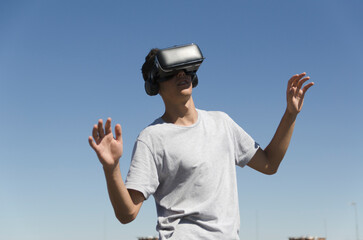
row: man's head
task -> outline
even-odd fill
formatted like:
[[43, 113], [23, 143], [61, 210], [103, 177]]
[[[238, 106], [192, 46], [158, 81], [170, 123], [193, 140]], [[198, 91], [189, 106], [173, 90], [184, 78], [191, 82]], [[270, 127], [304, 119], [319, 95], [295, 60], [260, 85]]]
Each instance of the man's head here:
[[145, 61], [143, 65], [142, 66], [142, 72], [143, 78], [145, 82], [145, 90], [147, 94], [151, 96], [156, 95], [158, 94], [159, 90], [159, 86], [156, 80], [153, 76], [153, 72], [155, 71], [155, 57], [159, 50], [158, 48], [153, 48], [153, 50], [152, 48], [146, 57], [145, 56]]
[[142, 72], [145, 83], [145, 89], [148, 95], [157, 95], [159, 92], [160, 83], [168, 81], [177, 75], [182, 71], [187, 75], [191, 75], [192, 86], [195, 87], [198, 83], [198, 79], [196, 73], [200, 65], [204, 59], [200, 50], [198, 46], [194, 44], [189, 44], [191, 45], [175, 46], [170, 48], [160, 49], [155, 48], [151, 49], [147, 56], [145, 57], [145, 61], [142, 67]]
[[144, 81], [148, 81], [147, 80], [149, 77], [149, 75], [154, 67], [155, 61], [155, 57], [157, 53], [160, 50], [157, 48], [153, 48], [153, 50], [152, 48], [146, 57], [145, 56], [145, 61], [143, 65], [142, 66], [142, 73]]

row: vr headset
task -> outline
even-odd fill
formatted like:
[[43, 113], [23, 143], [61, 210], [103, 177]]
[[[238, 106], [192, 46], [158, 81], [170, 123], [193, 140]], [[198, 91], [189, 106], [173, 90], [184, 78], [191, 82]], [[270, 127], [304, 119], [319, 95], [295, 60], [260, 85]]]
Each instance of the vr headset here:
[[167, 81], [181, 70], [184, 70], [186, 74], [191, 75], [192, 83], [192, 88], [196, 87], [198, 83], [198, 79], [196, 73], [204, 58], [199, 48], [196, 44], [187, 44], [189, 45], [176, 46], [159, 50], [156, 55], [153, 68], [150, 72], [147, 80], [145, 80], [145, 90], [148, 95], [153, 96], [158, 94], [159, 90], [159, 82]]

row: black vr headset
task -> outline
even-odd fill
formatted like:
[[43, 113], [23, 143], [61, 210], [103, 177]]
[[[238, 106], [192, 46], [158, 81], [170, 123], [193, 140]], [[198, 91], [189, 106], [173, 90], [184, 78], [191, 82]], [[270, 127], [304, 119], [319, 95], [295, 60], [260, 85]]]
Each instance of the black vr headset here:
[[186, 74], [191, 75], [192, 83], [192, 88], [196, 87], [198, 83], [198, 79], [196, 73], [204, 58], [199, 48], [196, 44], [187, 44], [189, 45], [175, 46], [170, 48], [160, 49], [157, 53], [155, 57], [154, 65], [151, 70], [148, 77], [145, 81], [145, 90], [148, 95], [153, 96], [158, 94], [159, 90], [159, 82], [166, 81], [168, 80], [181, 70], [184, 70]]

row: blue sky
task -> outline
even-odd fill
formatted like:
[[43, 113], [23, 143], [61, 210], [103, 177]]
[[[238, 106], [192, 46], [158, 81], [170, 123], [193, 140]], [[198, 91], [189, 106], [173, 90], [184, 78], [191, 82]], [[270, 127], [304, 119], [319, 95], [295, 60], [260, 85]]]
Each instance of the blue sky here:
[[174, 1], [0, 1], [0, 124], [2, 128], [0, 142], [0, 239], [16, 240], [61, 239], [119, 239], [132, 240], [139, 236], [155, 235], [156, 215], [153, 197], [145, 202], [136, 220], [128, 225], [120, 225], [114, 216], [108, 197], [102, 167], [86, 141], [98, 119], [110, 117], [123, 126], [124, 154], [121, 160], [121, 173], [126, 176], [135, 139], [142, 129], [163, 113], [163, 104], [159, 96], [149, 98], [144, 91], [140, 70], [145, 56], [151, 47], [161, 48], [179, 44], [198, 43], [206, 59], [198, 72], [199, 84], [193, 93], [196, 106], [201, 109], [225, 111], [264, 147], [269, 143], [285, 109], [285, 90], [288, 79], [294, 74], [305, 71], [316, 84], [307, 93], [304, 107], [298, 118], [291, 145], [278, 173], [273, 176], [265, 176], [247, 168], [237, 168], [241, 221], [240, 239], [279, 240], [302, 235], [325, 236], [332, 240], [354, 240], [355, 236], [354, 208], [349, 204], [353, 201], [357, 203], [360, 237], [363, 237], [363, 167], [361, 150], [363, 129], [362, 93], [363, 39], [363, 5], [362, 1]]

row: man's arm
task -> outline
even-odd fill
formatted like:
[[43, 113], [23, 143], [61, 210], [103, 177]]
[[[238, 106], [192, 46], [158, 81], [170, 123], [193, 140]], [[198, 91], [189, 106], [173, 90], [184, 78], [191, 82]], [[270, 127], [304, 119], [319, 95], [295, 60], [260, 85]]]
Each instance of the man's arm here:
[[285, 112], [278, 127], [274, 136], [268, 146], [263, 150], [259, 149], [247, 165], [262, 173], [270, 175], [276, 173], [281, 162], [286, 152], [289, 145], [294, 128], [297, 115], [301, 111], [303, 104], [305, 94], [310, 87], [314, 85], [314, 82], [309, 83], [302, 87], [304, 83], [310, 79], [309, 77], [305, 77], [306, 73], [299, 74], [295, 75], [288, 81], [287, 92], [286, 94], [287, 98], [287, 107]]
[[111, 126], [111, 118], [108, 118], [105, 125], [105, 129], [103, 129], [103, 122], [100, 118], [98, 125], [94, 125], [92, 133], [93, 137], [89, 137], [89, 143], [96, 153], [103, 167], [106, 179], [109, 196], [116, 216], [119, 221], [124, 224], [131, 222], [135, 219], [140, 209], [142, 204], [145, 199], [141, 192], [133, 190], [128, 190], [124, 184], [121, 174], [119, 164], [119, 159], [121, 158], [123, 151], [122, 131], [119, 123], [115, 127], [116, 138], [113, 137]]
[[118, 164], [114, 169], [104, 169], [107, 185], [109, 195], [115, 214], [117, 218], [121, 223], [126, 224], [134, 220], [136, 217], [141, 207], [144, 200], [145, 200], [143, 194], [140, 192], [135, 190], [127, 189], [123, 182], [119, 166]]

